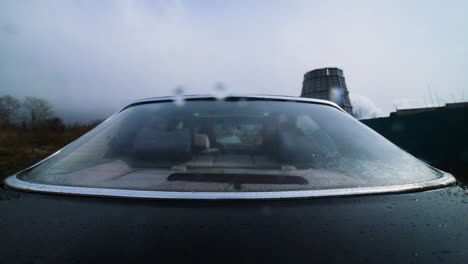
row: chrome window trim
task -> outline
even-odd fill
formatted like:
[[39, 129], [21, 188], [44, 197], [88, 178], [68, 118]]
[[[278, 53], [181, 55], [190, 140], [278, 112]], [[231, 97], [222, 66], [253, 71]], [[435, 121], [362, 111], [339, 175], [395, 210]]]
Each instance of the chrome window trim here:
[[[348, 113], [334, 102], [326, 100], [320, 99], [301, 97], [290, 96], [272, 95], [265, 95], [257, 94], [259, 95], [251, 94], [247, 95], [237, 94], [229, 94], [223, 98], [246, 98], [250, 99], [279, 100], [295, 102], [305, 102], [325, 105], [334, 107], [345, 113]], [[174, 101], [178, 98], [174, 96], [166, 96], [162, 97], [156, 97], [148, 98], [137, 100], [127, 105], [117, 112], [117, 113], [129, 107], [140, 104], [156, 102], [167, 101]], [[183, 95], [184, 100], [210, 99], [216, 99], [216, 97], [212, 95]]]
[[180, 199], [203, 200], [230, 200], [273, 199], [296, 198], [342, 197], [347, 196], [368, 195], [398, 193], [421, 191], [435, 189], [452, 185], [457, 182], [452, 175], [444, 172], [442, 177], [434, 180], [409, 184], [388, 186], [347, 188], [335, 189], [310, 190], [292, 191], [252, 192], [185, 192], [163, 191], [137, 190], [98, 188], [50, 185], [23, 181], [15, 175], [8, 177], [5, 181], [6, 185], [14, 189], [35, 192], [57, 194], [68, 195], [85, 196], [127, 198], [156, 199]]

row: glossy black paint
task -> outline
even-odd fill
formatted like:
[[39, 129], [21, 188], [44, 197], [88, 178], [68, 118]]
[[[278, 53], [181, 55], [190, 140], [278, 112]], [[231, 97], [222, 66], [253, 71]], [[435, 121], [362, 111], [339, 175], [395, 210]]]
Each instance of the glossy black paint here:
[[140, 262], [163, 263], [181, 261], [189, 263], [198, 262], [217, 262], [326, 263], [468, 263], [468, 191], [457, 186], [443, 189], [414, 193], [335, 198], [282, 200], [202, 201], [140, 200], [65, 196], [20, 192], [4, 189], [0, 190], [0, 263], [41, 263]]

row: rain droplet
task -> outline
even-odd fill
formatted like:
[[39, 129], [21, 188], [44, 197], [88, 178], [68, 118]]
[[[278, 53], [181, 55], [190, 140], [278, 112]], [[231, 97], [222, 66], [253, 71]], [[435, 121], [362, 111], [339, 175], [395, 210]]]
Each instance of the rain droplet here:
[[184, 88], [182, 86], [178, 86], [180, 87], [175, 88], [174, 93], [174, 102], [176, 106], [181, 107], [185, 104], [184, 97]]
[[341, 105], [343, 102], [343, 89], [339, 87], [332, 87], [329, 92], [329, 96], [330, 100], [334, 102], [339, 105]]
[[266, 207], [265, 205], [262, 209], [262, 213], [266, 216], [271, 216], [272, 212], [271, 208], [268, 204]]
[[213, 91], [213, 93], [214, 97], [218, 100], [224, 100], [227, 96], [227, 91], [226, 87], [223, 83], [219, 82], [220, 83], [215, 84]]
[[395, 132], [403, 132], [405, 129], [405, 125], [402, 123], [397, 121], [392, 124], [392, 131]]
[[239, 107], [243, 108], [247, 106], [248, 104], [246, 99], [245, 98], [241, 98], [240, 100], [239, 98], [238, 105]]

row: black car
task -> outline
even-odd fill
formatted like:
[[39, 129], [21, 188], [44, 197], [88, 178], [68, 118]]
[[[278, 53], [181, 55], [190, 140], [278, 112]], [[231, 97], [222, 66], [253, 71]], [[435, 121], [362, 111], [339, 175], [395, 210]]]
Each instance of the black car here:
[[0, 263], [4, 263], [175, 262], [207, 262], [341, 263], [468, 263], [468, 192], [457, 185], [453, 176], [429, 166], [403, 151], [358, 121], [331, 102], [304, 98], [272, 96], [230, 96], [222, 99], [209, 96], [186, 96], [154, 98], [141, 100], [127, 106], [94, 129], [52, 156], [6, 180], [0, 192]]

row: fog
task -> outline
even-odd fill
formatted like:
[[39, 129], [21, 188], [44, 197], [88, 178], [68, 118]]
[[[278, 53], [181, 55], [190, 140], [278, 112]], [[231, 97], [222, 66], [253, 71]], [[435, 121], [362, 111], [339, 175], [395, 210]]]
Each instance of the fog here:
[[0, 95], [8, 94], [19, 97], [34, 96], [45, 98], [53, 104], [57, 113], [68, 121], [84, 121], [102, 118], [135, 99], [173, 94], [176, 87], [183, 87], [187, 94], [210, 93], [215, 85], [221, 83], [232, 93], [300, 95], [303, 73], [319, 67], [339, 67], [344, 70], [348, 87], [355, 103], [365, 106], [371, 112], [386, 115], [404, 101], [405, 107], [427, 105], [431, 97], [443, 102], [468, 100], [468, 18], [465, 13], [468, 8], [467, 1], [332, 1], [280, 1], [276, 2], [266, 1], [123, 1], [0, 1]]

